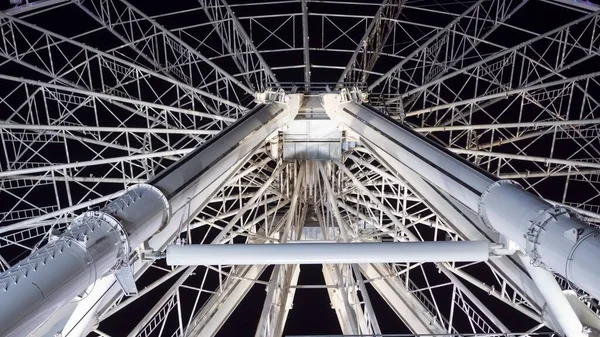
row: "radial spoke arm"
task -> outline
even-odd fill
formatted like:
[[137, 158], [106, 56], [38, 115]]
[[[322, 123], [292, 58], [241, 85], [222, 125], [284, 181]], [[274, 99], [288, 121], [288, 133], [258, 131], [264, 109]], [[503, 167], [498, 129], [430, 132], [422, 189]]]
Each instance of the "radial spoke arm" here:
[[296, 290], [295, 287], [297, 284], [300, 271], [299, 265], [293, 265], [277, 266], [274, 267], [269, 283], [266, 290], [267, 293], [255, 335], [257, 337], [278, 337], [282, 336], [288, 314], [293, 302]]
[[251, 280], [258, 279], [267, 266], [246, 266], [238, 268], [234, 274], [227, 278], [223, 285], [216, 294], [212, 295], [200, 311], [198, 311], [190, 321], [188, 331], [188, 336], [215, 336], [218, 331], [242, 300], [254, 284]]
[[366, 279], [374, 280], [371, 283], [380, 296], [384, 299], [396, 314], [407, 326], [414, 334], [442, 334], [448, 332], [436, 318], [430, 314], [430, 309], [426, 306], [432, 302], [415, 296], [409, 292], [411, 289], [406, 287], [399, 278], [388, 276], [395, 274], [387, 264], [365, 264], [360, 266], [361, 271]]

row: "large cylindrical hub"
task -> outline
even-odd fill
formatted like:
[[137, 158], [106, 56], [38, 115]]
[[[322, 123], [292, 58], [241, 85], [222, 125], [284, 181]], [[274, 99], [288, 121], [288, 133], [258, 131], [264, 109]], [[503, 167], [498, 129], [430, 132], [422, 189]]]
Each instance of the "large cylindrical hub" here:
[[124, 249], [122, 236], [124, 232], [119, 230], [120, 225], [116, 219], [102, 212], [88, 212], [78, 217], [61, 237], [55, 239], [0, 275], [0, 336], [27, 336], [55, 311], [79, 295], [84, 295], [85, 290], [93, 284], [97, 278], [103, 275], [114, 266], [120, 253]]
[[156, 188], [150, 185], [141, 184], [132, 186], [122, 195], [111, 202], [99, 211], [86, 212], [75, 219], [61, 236], [51, 239], [49, 243], [36, 250], [28, 257], [0, 275], [0, 336], [27, 336], [39, 326], [57, 310], [77, 296], [85, 296], [85, 291], [92, 286], [97, 279], [112, 272], [127, 264], [132, 250], [145, 240], [164, 226], [170, 215], [169, 205], [163, 194]]
[[479, 213], [486, 224], [515, 242], [525, 251], [535, 265], [545, 266], [558, 273], [587, 291], [596, 298], [600, 298], [600, 275], [592, 266], [596, 265], [597, 260], [600, 255], [600, 231], [582, 222], [564, 208], [554, 207], [545, 201], [532, 194], [526, 192], [517, 184], [507, 181], [500, 181], [491, 185], [481, 197]]

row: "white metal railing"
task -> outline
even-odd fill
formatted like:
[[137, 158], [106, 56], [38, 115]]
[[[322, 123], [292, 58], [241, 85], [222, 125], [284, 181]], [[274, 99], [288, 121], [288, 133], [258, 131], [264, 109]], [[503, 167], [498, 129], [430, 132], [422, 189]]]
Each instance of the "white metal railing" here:
[[570, 90], [564, 87], [559, 89], [547, 90], [543, 89], [542, 91], [535, 93], [529, 94], [529, 98], [532, 100], [525, 100], [522, 104], [529, 104], [533, 102], [541, 103], [542, 102], [552, 101], [557, 99], [563, 97], [569, 96]]
[[[407, 286], [407, 290], [424, 306], [431, 316], [435, 319], [439, 319], [439, 317], [436, 313], [437, 311], [436, 307], [427, 296], [420, 291], [421, 289], [412, 282], [412, 280], [406, 278], [406, 274], [401, 274], [400, 278]], [[448, 320], [442, 315], [441, 316], [442, 322], [445, 328], [449, 328], [450, 332], [454, 334], [459, 332], [455, 328], [451, 326]]]
[[134, 71], [133, 68], [130, 68], [126, 66], [119, 64], [115, 61], [114, 60], [102, 58], [102, 62], [104, 66], [105, 67], [117, 74], [119, 74], [123, 76], [131, 76], [132, 72]]
[[556, 134], [556, 138], [561, 140], [566, 139], [579, 139], [590, 140], [597, 139], [600, 135], [598, 128], [594, 124], [594, 126], [583, 128], [582, 127], [576, 128], [567, 128], [569, 129], [562, 128], [558, 128]]
[[22, 188], [29, 188], [35, 186], [51, 185], [53, 182], [49, 180], [45, 181], [41, 181], [36, 179], [22, 178], [18, 178], [20, 179], [3, 180], [0, 186], [4, 190], [10, 190]]
[[82, 96], [75, 94], [69, 93], [65, 93], [54, 91], [46, 90], [50, 94], [45, 96], [46, 98], [54, 100], [64, 104], [79, 105], [88, 107], [93, 108], [93, 100], [88, 96]]
[[[47, 225], [43, 225], [26, 229], [7, 235], [2, 236], [3, 240], [0, 240], [0, 249], [14, 244], [15, 243], [19, 243], [35, 238], [45, 235], [52, 226], [51, 223]], [[67, 225], [67, 223], [62, 223], [60, 224], [55, 224], [53, 229], [59, 230], [64, 229]]]
[[25, 169], [43, 167], [52, 165], [51, 163], [47, 162], [26, 161], [15, 161], [11, 163], [10, 164], [10, 168], [13, 169]]
[[462, 293], [458, 291], [455, 297], [455, 304], [468, 316], [472, 323], [480, 329], [484, 333], [490, 334], [495, 333], [495, 329], [494, 329], [467, 303], [463, 297]]
[[29, 144], [34, 143], [62, 143], [62, 139], [53, 134], [38, 132], [25, 131], [23, 132], [13, 132], [7, 133], [7, 138], [6, 136], [5, 141], [12, 142], [24, 142]]
[[166, 318], [172, 309], [175, 307], [176, 303], [175, 296], [172, 296], [168, 302], [162, 307], [137, 335], [137, 337], [149, 337], [152, 333]]
[[14, 221], [26, 219], [35, 217], [39, 216], [56, 211], [60, 208], [54, 204], [53, 206], [49, 206], [17, 210], [12, 211], [8, 212], [4, 212], [0, 213], [0, 221]]
[[513, 62], [514, 60], [515, 53], [510, 53], [509, 57], [505, 57], [501, 59], [500, 60], [490, 64], [482, 66], [480, 69], [480, 73], [485, 74], [495, 75], [497, 72], [503, 69], [509, 64]]
[[177, 54], [185, 57], [185, 59], [189, 60], [191, 55], [190, 56], [190, 51], [180, 43], [176, 41], [175, 41], [167, 35], [165, 34], [163, 37], [167, 45], [169, 45]]

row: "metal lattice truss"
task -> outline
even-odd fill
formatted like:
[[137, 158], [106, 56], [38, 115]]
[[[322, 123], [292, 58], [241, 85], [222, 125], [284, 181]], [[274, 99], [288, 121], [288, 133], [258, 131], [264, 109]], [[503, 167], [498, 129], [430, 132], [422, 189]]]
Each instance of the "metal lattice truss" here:
[[[523, 187], [557, 205], [567, 206], [593, 225], [600, 222], [599, 66], [600, 38], [600, 12], [593, 4], [562, 1], [490, 0], [423, 3], [418, 1], [386, 0], [381, 3], [309, 0], [241, 3], [222, 0], [187, 1], [165, 11], [147, 3], [132, 4], [124, 0], [38, 1], [0, 11], [0, 272], [7, 269], [44, 244], [86, 209], [97, 209], [121, 194], [126, 187], [149, 180], [255, 108], [263, 93], [320, 92], [360, 87], [371, 105], [496, 176], [518, 181]], [[388, 170], [382, 158], [364, 143], [345, 150], [341, 161], [283, 160], [274, 150], [281, 135], [273, 134], [269, 141], [225, 170], [217, 188], [196, 208], [187, 204], [173, 211], [178, 227], [163, 237], [154, 237], [148, 245], [139, 248], [133, 270], [140, 291], [136, 297], [126, 297], [111, 276], [96, 282], [92, 291], [56, 315], [64, 318], [62, 336], [110, 335], [112, 323], [128, 320], [127, 336], [213, 336], [228, 323], [245, 296], [260, 288], [259, 318], [252, 326], [254, 336], [282, 336], [296, 297], [315, 292], [326, 297], [344, 335], [366, 335], [387, 332], [379, 316], [386, 306], [398, 317], [398, 325], [415, 334], [485, 334], [557, 330], [533, 282], [516, 259], [507, 256], [476, 263], [420, 263], [323, 265], [318, 271], [321, 284], [302, 284], [303, 267], [297, 265], [169, 267], [151, 257], [172, 243], [208, 244], [275, 243], [303, 240], [373, 242], [498, 240], [497, 233], [480, 231], [458, 207], [441, 199], [436, 191], [413, 171], [402, 174]], [[598, 301], [557, 275], [561, 288], [573, 290], [596, 315]], [[542, 11], [549, 13], [548, 23], [530, 23], [528, 18]], [[75, 14], [78, 24], [55, 21]]]

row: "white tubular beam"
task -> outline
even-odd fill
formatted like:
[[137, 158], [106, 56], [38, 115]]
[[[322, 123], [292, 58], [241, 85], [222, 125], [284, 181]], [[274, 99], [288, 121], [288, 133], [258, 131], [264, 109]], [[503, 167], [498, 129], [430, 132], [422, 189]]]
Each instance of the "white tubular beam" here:
[[187, 129], [148, 128], [128, 127], [113, 127], [97, 126], [59, 125], [50, 125], [28, 124], [9, 123], [5, 121], [0, 121], [0, 129], [4, 129], [8, 130], [12, 129], [21, 130], [50, 131], [71, 131], [94, 132], [116, 132], [129, 133], [174, 134], [199, 135], [217, 135], [221, 130], [209, 130]]
[[[61, 337], [65, 337], [84, 336], [95, 327], [97, 321], [94, 315], [95, 312], [101, 304], [100, 299], [103, 293], [113, 285], [118, 285], [117, 281], [114, 275], [111, 274], [97, 281], [94, 285], [94, 289], [98, 289], [100, 291], [92, 291], [80, 301], [76, 303], [75, 309], [68, 318], [67, 322], [62, 326]], [[131, 299], [136, 299], [140, 297], [131, 297]], [[88, 309], [92, 307], [92, 311]]]
[[310, 69], [311, 65], [310, 60], [309, 34], [308, 19], [308, 15], [307, 0], [301, 0], [302, 12], [303, 13], [302, 18], [303, 40], [303, 50], [304, 72], [305, 90], [310, 92], [310, 83], [311, 73]]
[[[181, 216], [177, 212], [184, 209], [197, 210], [209, 200], [211, 196], [225, 184], [247, 160], [250, 155], [270, 136], [279, 128], [295, 117], [302, 99], [302, 95], [289, 95], [287, 103], [272, 103], [265, 107], [247, 114], [235, 124], [224, 130], [221, 137], [215, 137], [193, 152], [153, 179], [150, 183], [161, 189], [169, 198], [174, 215], [164, 229], [150, 238], [147, 242], [147, 248], [162, 251], [167, 244], [173, 240], [181, 220]], [[112, 304], [120, 297], [120, 291], [118, 283], [105, 290], [101, 290], [101, 304], [97, 309], [89, 306], [80, 309], [91, 313], [85, 317], [101, 316], [109, 311]], [[135, 279], [139, 277], [149, 266], [149, 262], [142, 262], [138, 260], [133, 265]], [[75, 330], [90, 323], [86, 320], [76, 323]], [[84, 336], [92, 330], [84, 329]], [[167, 171], [176, 173], [168, 176]], [[191, 213], [189, 217], [194, 217], [196, 213]], [[228, 152], [227, 156], [221, 155]]]
[[[385, 153], [381, 153], [378, 159], [393, 168], [405, 179], [411, 190], [418, 194], [428, 204], [431, 209], [436, 211], [440, 217], [444, 218], [446, 223], [454, 229], [462, 238], [470, 240], [488, 240], [491, 242], [499, 242], [499, 235], [477, 220], [476, 214], [472, 212], [458, 202], [437, 190], [415, 172]], [[519, 290], [519, 296], [524, 298], [533, 305], [536, 311], [541, 312], [543, 306], [545, 302], [541, 294], [532, 280], [530, 279], [522, 268], [507, 257], [503, 258], [490, 260], [489, 264], [495, 268], [499, 274], [508, 281], [511, 286]], [[374, 148], [374, 145], [370, 144], [369, 147]]]
[[0, 178], [14, 177], [39, 173], [44, 173], [50, 171], [56, 171], [65, 169], [86, 167], [100, 165], [118, 163], [128, 161], [140, 160], [154, 158], [158, 158], [176, 155], [180, 155], [188, 153], [192, 151], [191, 149], [182, 149], [178, 150], [157, 152], [135, 155], [124, 156], [102, 159], [62, 164], [51, 165], [17, 170], [9, 170], [0, 172]]
[[255, 337], [278, 337], [282, 336], [285, 325], [289, 312], [292, 306], [300, 271], [299, 265], [290, 265], [283, 267], [279, 266], [274, 269], [267, 287], [267, 296], [264, 303], [262, 313], [256, 330]]
[[[92, 91], [60, 85], [6, 75], [0, 75], [0, 79], [13, 82], [22, 83], [53, 89], [66, 92], [79, 94], [104, 100], [112, 103], [113, 101], [135, 105], [140, 105], [159, 110], [163, 110], [182, 113], [200, 117], [231, 122], [235, 121], [235, 119], [227, 117], [215, 115], [208, 113], [200, 112], [189, 109], [185, 109], [167, 105], [149, 102], [131, 98], [123, 97]], [[230, 105], [243, 110], [248, 110], [228, 101]]]
[[327, 264], [403, 262], [441, 262], [454, 261], [458, 262], [477, 261], [487, 261], [489, 254], [489, 244], [485, 241], [436, 241], [434, 242], [373, 243], [313, 243], [291, 244], [274, 244], [186, 245], [182, 246], [172, 245], [167, 248], [166, 257], [168, 265], [228, 265], [301, 264]]
[[475, 150], [457, 149], [450, 149], [453, 153], [470, 155], [487, 157], [496, 158], [502, 158], [526, 161], [543, 163], [547, 165], [550, 164], [566, 165], [578, 167], [587, 167], [591, 168], [600, 169], [600, 164], [593, 162], [587, 162], [575, 160], [567, 160], [563, 159], [534, 156], [520, 155], [507, 153], [493, 152]]
[[583, 327], [572, 307], [560, 288], [551, 272], [535, 266], [531, 264], [529, 257], [519, 254], [519, 257], [545, 299], [548, 306], [553, 313], [555, 318], [567, 337], [583, 337], [588, 335], [583, 333]]
[[330, 265], [326, 265], [324, 264], [322, 268], [323, 276], [326, 284], [331, 306], [335, 311], [341, 330], [344, 335], [360, 335], [360, 326], [358, 320], [364, 316], [360, 306], [352, 305], [349, 302], [349, 291], [351, 287], [343, 284], [343, 279], [341, 279], [340, 266]]
[[476, 169], [434, 144], [427, 141], [418, 134], [373, 110], [369, 107], [352, 102], [340, 102], [341, 95], [328, 94], [323, 96], [324, 105], [327, 113], [332, 119], [344, 125], [351, 131], [375, 144], [382, 150], [404, 163], [427, 180], [452, 195], [458, 200], [473, 210], [477, 210], [479, 196], [494, 181], [492, 176], [485, 175], [482, 171]]
[[523, 122], [506, 123], [486, 124], [451, 125], [447, 126], [417, 127], [412, 130], [419, 132], [457, 131], [470, 130], [487, 130], [498, 129], [521, 128], [532, 128], [555, 127], [589, 125], [593, 125], [600, 124], [600, 119], [583, 119], [579, 120], [561, 120], [545, 121]]

